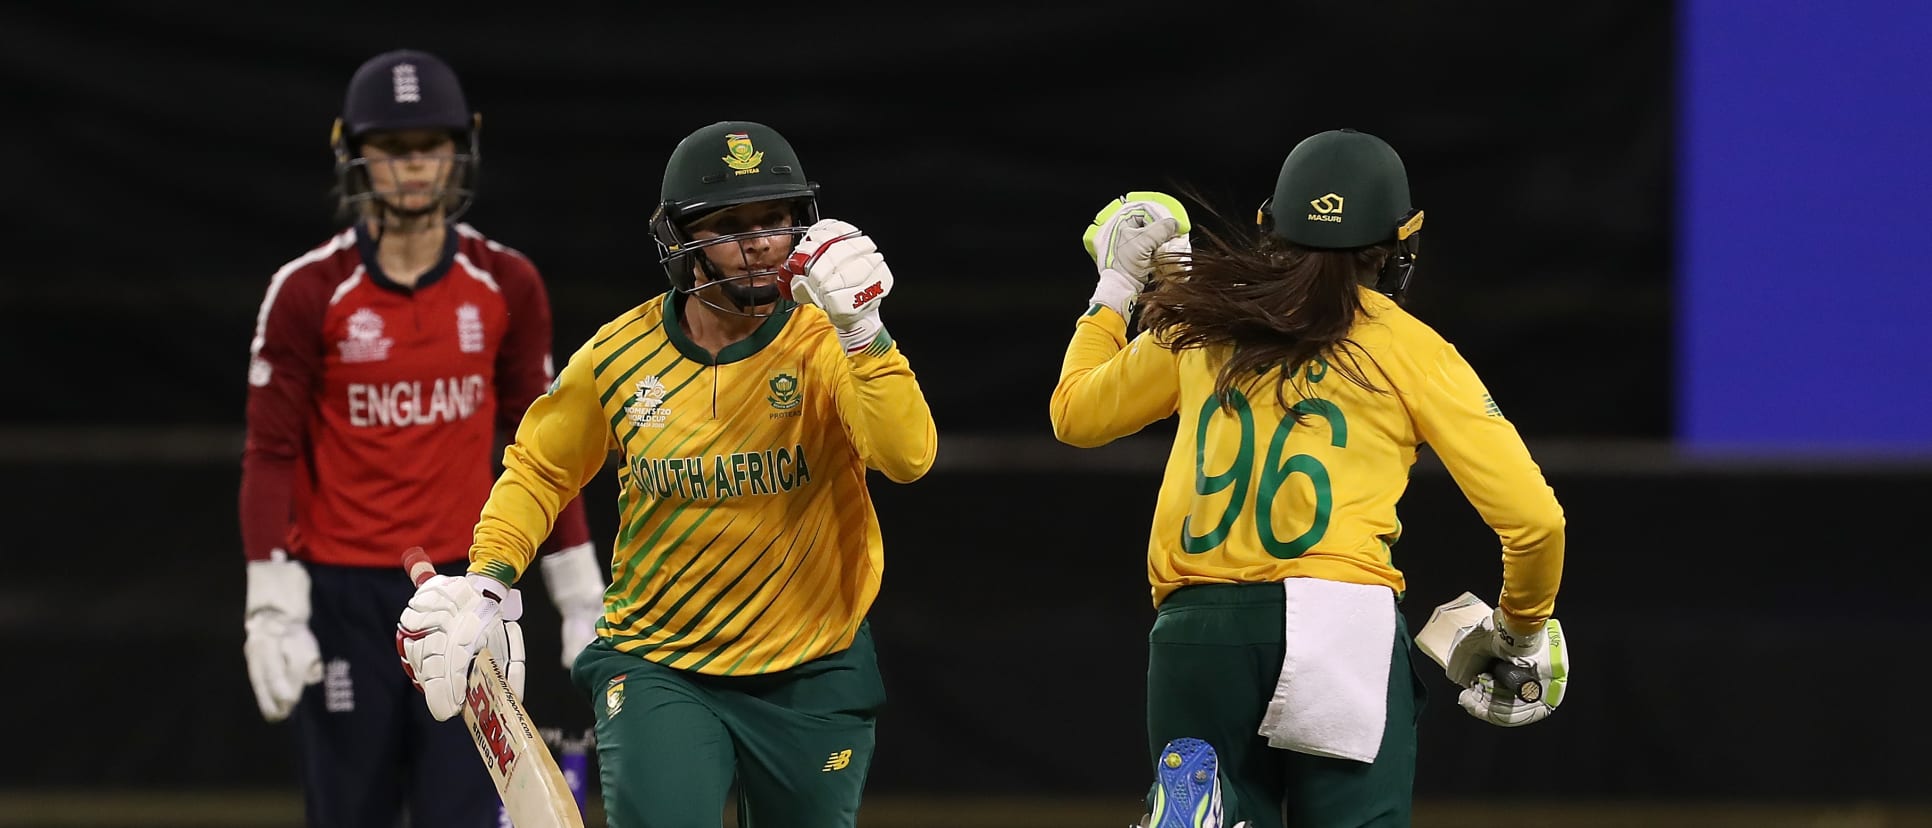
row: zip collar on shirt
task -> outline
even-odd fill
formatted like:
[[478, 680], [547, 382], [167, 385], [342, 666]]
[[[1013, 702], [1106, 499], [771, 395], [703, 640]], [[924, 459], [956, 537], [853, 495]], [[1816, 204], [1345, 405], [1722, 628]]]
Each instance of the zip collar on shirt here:
[[377, 241], [366, 233], [366, 225], [359, 222], [351, 228], [355, 234], [355, 243], [367, 275], [373, 283], [382, 288], [407, 295], [425, 288], [446, 276], [453, 264], [458, 247], [459, 233], [455, 226], [446, 222], [443, 248], [437, 260], [416, 282], [413, 287], [404, 285], [394, 280], [381, 270], [377, 257]]

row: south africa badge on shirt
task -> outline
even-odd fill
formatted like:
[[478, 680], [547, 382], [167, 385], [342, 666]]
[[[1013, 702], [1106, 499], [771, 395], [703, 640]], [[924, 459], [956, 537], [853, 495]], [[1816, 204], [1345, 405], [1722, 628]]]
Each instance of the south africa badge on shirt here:
[[772, 410], [769, 416], [774, 419], [798, 416], [803, 413], [801, 407], [802, 395], [796, 367], [775, 371], [767, 381], [768, 394], [766, 400]]
[[664, 428], [668, 421], [670, 410], [664, 406], [666, 387], [657, 375], [648, 375], [636, 385], [636, 393], [631, 404], [626, 409], [628, 418], [639, 427]]

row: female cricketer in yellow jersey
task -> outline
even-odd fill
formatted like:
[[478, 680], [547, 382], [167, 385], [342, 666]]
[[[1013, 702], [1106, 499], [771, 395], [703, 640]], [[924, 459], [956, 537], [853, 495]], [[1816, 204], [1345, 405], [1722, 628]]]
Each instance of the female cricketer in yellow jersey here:
[[[1078, 321], [1050, 407], [1056, 435], [1074, 446], [1099, 446], [1174, 414], [1180, 419], [1155, 511], [1146, 562], [1157, 616], [1149, 638], [1147, 740], [1157, 775], [1149, 797], [1148, 828], [1409, 825], [1421, 683], [1410, 667], [1410, 636], [1395, 605], [1407, 587], [1391, 551], [1402, 530], [1395, 511], [1420, 445], [1429, 444], [1502, 542], [1502, 591], [1495, 617], [1462, 630], [1446, 665], [1469, 713], [1498, 725], [1539, 721], [1560, 703], [1567, 673], [1560, 627], [1551, 617], [1565, 550], [1563, 512], [1517, 433], [1456, 349], [1398, 304], [1413, 268], [1422, 213], [1411, 208], [1406, 172], [1392, 147], [1366, 133], [1340, 129], [1311, 136], [1292, 149], [1260, 216], [1256, 243], [1230, 242], [1207, 232], [1202, 250], [1190, 247], [1188, 218], [1178, 201], [1158, 193], [1131, 192], [1101, 210], [1085, 239], [1101, 276], [1089, 312]], [[1549, 692], [1533, 703], [1495, 691], [1486, 669], [1499, 656], [1538, 672]], [[1144, 332], [1129, 341], [1126, 321], [1138, 300]]]
[[621, 518], [600, 637], [578, 660], [572, 675], [594, 706], [604, 805], [612, 825], [716, 828], [733, 778], [740, 782], [740, 824], [826, 828], [854, 825], [874, 742], [874, 715], [884, 698], [866, 617], [881, 582], [882, 540], [865, 479], [869, 467], [900, 483], [921, 478], [935, 458], [935, 423], [907, 361], [880, 323], [878, 310], [893, 278], [871, 240], [843, 221], [818, 219], [815, 191], [787, 140], [760, 123], [720, 122], [691, 133], [671, 154], [652, 228], [674, 288], [611, 320], [568, 361], [551, 390], [529, 407], [475, 532], [469, 576], [425, 583], [402, 619], [405, 655], [437, 718], [453, 715], [478, 638], [456, 619], [491, 618], [496, 597], [524, 571], [555, 516], [618, 450]]

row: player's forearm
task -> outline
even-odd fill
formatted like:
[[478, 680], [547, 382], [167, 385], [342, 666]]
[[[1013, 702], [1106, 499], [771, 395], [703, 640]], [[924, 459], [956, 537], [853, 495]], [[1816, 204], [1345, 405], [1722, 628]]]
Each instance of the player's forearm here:
[[1126, 346], [1125, 321], [1110, 309], [1099, 308], [1079, 321], [1065, 353], [1059, 379], [1051, 398], [1051, 420], [1056, 438], [1066, 444], [1085, 448], [1102, 446], [1145, 425], [1141, 424], [1130, 428], [1112, 418], [1124, 409], [1118, 396], [1125, 390], [1096, 376], [1098, 369], [1116, 356]]
[[1566, 520], [1559, 502], [1518, 440], [1511, 439], [1469, 446], [1450, 442], [1436, 448], [1472, 504], [1496, 534], [1502, 546], [1503, 592], [1498, 604], [1521, 631], [1539, 625], [1552, 614], [1554, 600], [1561, 577], [1565, 545]]
[[936, 456], [936, 427], [929, 406], [905, 357], [895, 346], [881, 354], [857, 353], [847, 356], [852, 379], [852, 404], [843, 407], [849, 429], [857, 437], [865, 462], [896, 482], [910, 482], [919, 479], [929, 470]]
[[503, 452], [503, 472], [494, 485], [474, 533], [469, 570], [512, 584], [527, 569], [537, 552], [554, 531], [566, 534], [572, 547], [590, 540], [580, 507], [573, 504], [579, 492], [601, 468], [607, 457], [609, 430], [595, 392], [596, 383], [585, 350], [580, 350], [566, 366], [552, 390], [533, 401], [519, 423], [514, 441]]
[[[1565, 545], [1566, 520], [1561, 505], [1513, 429], [1499, 425], [1473, 434], [1486, 439], [1446, 440], [1436, 448], [1471, 502], [1501, 542], [1504, 586], [1498, 605], [1521, 629], [1534, 628], [1550, 616], [1561, 575]], [[1458, 436], [1473, 436], [1467, 430]]]
[[554, 522], [548, 537], [539, 547], [539, 553], [545, 555], [573, 548], [590, 542], [591, 538], [586, 511], [581, 497], [572, 497], [566, 503]]
[[575, 491], [565, 492], [554, 482], [532, 472], [527, 452], [514, 443], [505, 453], [505, 470], [492, 488], [475, 529], [468, 571], [492, 577], [506, 584], [514, 584], [530, 565]]
[[289, 529], [295, 465], [293, 457], [280, 457], [257, 451], [246, 451], [243, 456], [239, 503], [239, 519], [245, 560], [265, 560], [271, 557], [271, 553], [285, 544]]
[[1521, 510], [1525, 517], [1515, 522], [1504, 535], [1503, 558], [1503, 589], [1498, 605], [1515, 628], [1522, 632], [1540, 625], [1552, 615], [1564, 564], [1566, 523], [1560, 507], [1552, 495], [1535, 508]]

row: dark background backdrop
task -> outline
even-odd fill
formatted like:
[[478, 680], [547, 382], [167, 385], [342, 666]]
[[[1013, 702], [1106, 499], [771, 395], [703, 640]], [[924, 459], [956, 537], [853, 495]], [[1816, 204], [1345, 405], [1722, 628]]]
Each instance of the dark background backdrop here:
[[1292, 145], [1311, 133], [1346, 126], [1380, 135], [1402, 152], [1429, 224], [1413, 308], [1465, 351], [1521, 426], [1543, 436], [1667, 436], [1671, 22], [1664, 4], [1589, 3], [1558, 11], [1524, 3], [1477, 14], [1367, 3], [1275, 10], [990, 3], [875, 14], [769, 4], [617, 11], [609, 5], [557, 16], [530, 10], [457, 18], [439, 6], [292, 6], [267, 17], [204, 4], [80, 4], [9, 7], [0, 32], [11, 124], [0, 150], [14, 162], [0, 224], [19, 234], [0, 317], [0, 345], [25, 355], [2, 417], [19, 422], [128, 424], [128, 413], [93, 394], [22, 393], [62, 387], [77, 370], [122, 370], [137, 346], [145, 370], [117, 372], [112, 398], [141, 400], [141, 423], [238, 423], [247, 341], [270, 273], [333, 234], [328, 133], [350, 74], [365, 57], [403, 45], [441, 53], [458, 71], [484, 120], [482, 193], [468, 221], [531, 256], [550, 283], [560, 355], [571, 352], [602, 323], [666, 286], [646, 228], [667, 153], [694, 128], [723, 119], [760, 120], [786, 134], [823, 190], [822, 209], [875, 235], [899, 277], [888, 320], [924, 378], [943, 429], [1040, 433], [1065, 337], [1093, 286], [1078, 236], [1100, 204], [1126, 189], [1195, 187], [1231, 220], [1248, 223]]
[[[296, 6], [243, 14], [222, 4], [9, 4], [0, 9], [6, 264], [0, 271], [0, 468], [18, 492], [0, 508], [10, 575], [0, 582], [0, 693], [34, 759], [1, 758], [0, 789], [290, 789], [292, 733], [257, 718], [240, 660], [242, 579], [234, 514], [247, 343], [269, 274], [331, 234], [329, 127], [355, 65], [387, 48], [425, 48], [449, 59], [484, 118], [482, 194], [468, 221], [533, 257], [550, 284], [559, 355], [665, 284], [645, 228], [666, 155], [681, 136], [717, 119], [756, 119], [787, 135], [822, 188], [822, 209], [872, 233], [899, 277], [885, 316], [927, 389], [942, 434], [940, 467], [912, 486], [875, 485], [890, 563], [874, 622], [891, 699], [870, 790], [881, 795], [1120, 796], [1124, 815], [1146, 781], [1140, 719], [1148, 606], [1142, 556], [1167, 424], [1125, 444], [1084, 453], [1052, 444], [1045, 410], [1064, 344], [1094, 279], [1076, 238], [1100, 203], [1129, 188], [1192, 188], [1237, 225], [1248, 222], [1290, 147], [1308, 134], [1345, 125], [1383, 136], [1402, 153], [1428, 220], [1411, 308], [1467, 354], [1546, 467], [1573, 531], [1560, 612], [1576, 645], [1577, 678], [1562, 714], [1525, 731], [1500, 731], [1463, 716], [1441, 679], [1424, 720], [1419, 799], [1924, 801], [1932, 767], [1910, 675], [1927, 626], [1914, 611], [1924, 558], [1898, 543], [1932, 484], [1925, 467], [1690, 461], [1672, 451], [1673, 8], [1662, 2], [1574, 3], [1094, 4], [986, 3], [864, 13], [799, 4], [606, 4], [461, 14], [430, 4]], [[1493, 596], [1499, 581], [1495, 537], [1427, 457], [1403, 505], [1410, 625], [1462, 590]], [[531, 707], [550, 724], [581, 729], [590, 717], [556, 670], [551, 613], [531, 581]], [[616, 520], [609, 471], [585, 492], [604, 555]]]

